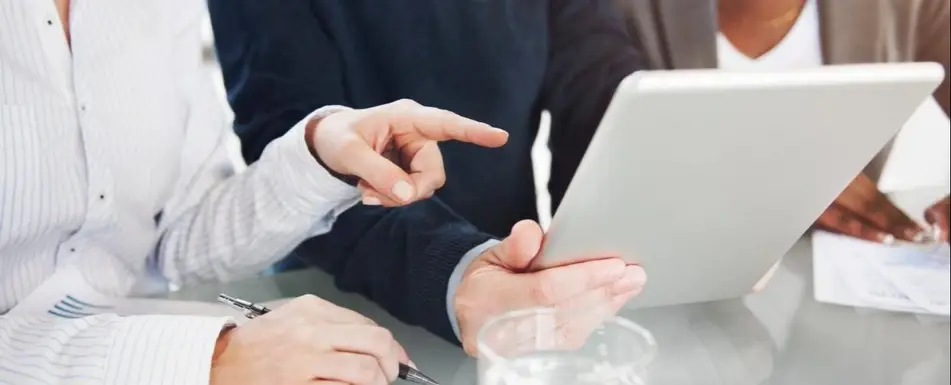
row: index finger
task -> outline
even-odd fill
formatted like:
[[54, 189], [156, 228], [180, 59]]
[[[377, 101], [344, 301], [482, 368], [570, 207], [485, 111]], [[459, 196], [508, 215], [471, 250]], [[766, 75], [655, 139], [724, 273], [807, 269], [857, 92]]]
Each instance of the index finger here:
[[552, 305], [566, 300], [594, 289], [606, 286], [613, 283], [622, 277], [625, 273], [626, 264], [618, 258], [611, 258], [584, 262], [552, 268], [522, 276], [529, 281], [524, 287], [528, 288], [528, 293], [523, 293], [526, 305]]
[[367, 317], [355, 311], [342, 307], [338, 306], [331, 302], [319, 297], [312, 295], [304, 295], [293, 300], [289, 303], [298, 314], [331, 323], [338, 324], [353, 324], [376, 325], [376, 323]]
[[507, 132], [484, 123], [463, 117], [452, 112], [434, 107], [420, 106], [406, 110], [402, 118], [406, 120], [394, 132], [394, 136], [419, 136], [426, 139], [440, 141], [455, 140], [493, 148], [502, 146], [507, 142], [508, 136]]
[[916, 237], [922, 233], [923, 229], [905, 213], [900, 209], [885, 195], [878, 190], [877, 186], [863, 174], [856, 178], [835, 202], [850, 212], [855, 216], [873, 226], [886, 231], [897, 239], [908, 241], [916, 241]]

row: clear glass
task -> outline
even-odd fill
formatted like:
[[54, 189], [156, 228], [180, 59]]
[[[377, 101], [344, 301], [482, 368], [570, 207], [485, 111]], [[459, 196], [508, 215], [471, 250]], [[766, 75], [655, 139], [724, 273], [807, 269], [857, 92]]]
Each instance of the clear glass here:
[[612, 315], [602, 316], [600, 311], [593, 309], [583, 310], [579, 309], [563, 310], [539, 308], [511, 312], [490, 321], [483, 327], [478, 336], [479, 366], [479, 385], [646, 385], [647, 368], [656, 355], [657, 346], [652, 334], [642, 327], [626, 319]]

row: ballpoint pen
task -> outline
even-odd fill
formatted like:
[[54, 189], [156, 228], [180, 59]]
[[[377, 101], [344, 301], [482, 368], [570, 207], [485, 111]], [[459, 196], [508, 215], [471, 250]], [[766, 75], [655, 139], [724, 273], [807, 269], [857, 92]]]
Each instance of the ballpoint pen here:
[[[247, 318], [251, 319], [268, 313], [271, 310], [265, 306], [257, 304], [227, 295], [223, 293], [218, 295], [218, 301], [228, 305], [238, 310], [242, 311]], [[424, 385], [439, 385], [437, 382], [419, 371], [407, 365], [400, 363], [398, 377], [403, 380]]]

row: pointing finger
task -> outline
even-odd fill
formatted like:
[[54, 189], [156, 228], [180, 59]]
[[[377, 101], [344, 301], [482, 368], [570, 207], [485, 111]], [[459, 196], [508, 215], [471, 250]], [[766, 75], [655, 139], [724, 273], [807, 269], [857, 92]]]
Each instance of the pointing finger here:
[[439, 141], [454, 140], [471, 143], [487, 147], [501, 147], [507, 140], [509, 134], [505, 131], [477, 121], [462, 117], [449, 111], [437, 108], [422, 106], [412, 101], [402, 100], [380, 107], [389, 109], [396, 117], [393, 125], [393, 136], [414, 138], [418, 136], [426, 139]]
[[465, 118], [451, 112], [431, 107], [423, 107], [415, 114], [411, 115], [413, 125], [421, 136], [428, 139], [440, 141], [455, 140], [493, 148], [502, 146], [507, 142], [508, 136], [507, 132], [484, 123]]

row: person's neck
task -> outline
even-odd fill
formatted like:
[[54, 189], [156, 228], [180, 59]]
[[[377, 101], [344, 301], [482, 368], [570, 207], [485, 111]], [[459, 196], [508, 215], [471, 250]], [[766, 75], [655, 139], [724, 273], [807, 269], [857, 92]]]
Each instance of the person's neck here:
[[731, 18], [737, 18], [747, 20], [760, 20], [767, 21], [772, 19], [779, 18], [795, 9], [801, 8], [805, 2], [804, 0], [719, 0], [718, 7], [721, 17]]
[[63, 32], [68, 45], [71, 45], [70, 31], [69, 22], [70, 6], [71, 0], [53, 0], [59, 17], [63, 28]]

